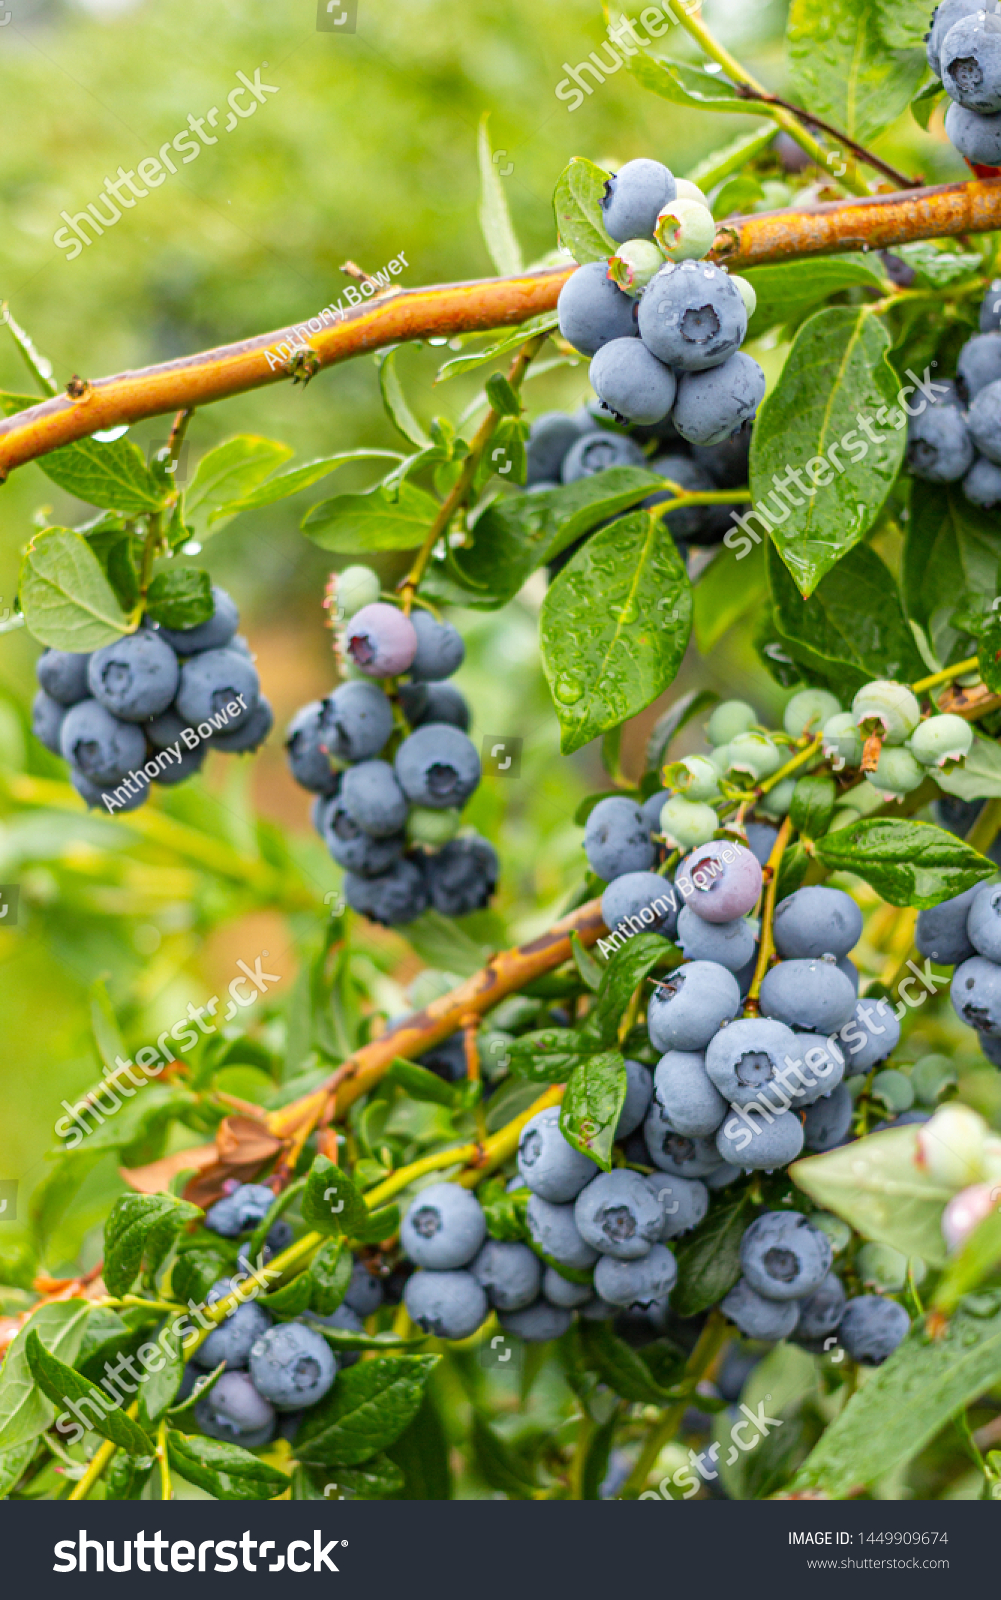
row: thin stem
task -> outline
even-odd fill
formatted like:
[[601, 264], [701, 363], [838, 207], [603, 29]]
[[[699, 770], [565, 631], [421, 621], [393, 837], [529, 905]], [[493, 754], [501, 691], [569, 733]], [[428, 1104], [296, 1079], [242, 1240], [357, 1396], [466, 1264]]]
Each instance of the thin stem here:
[[143, 600], [145, 600], [151, 579], [153, 562], [161, 551], [163, 542], [162, 527], [162, 514], [154, 511], [149, 518], [143, 552], [140, 579], [140, 590]]
[[181, 447], [189, 424], [195, 413], [195, 407], [184, 407], [177, 412], [172, 425], [167, 447], [167, 461], [172, 471], [176, 468], [176, 464], [179, 458]]
[[167, 1423], [165, 1414], [161, 1419], [158, 1426], [156, 1452], [162, 1501], [168, 1501], [173, 1499], [173, 1489], [171, 1480], [166, 1438]]
[[468, 1082], [480, 1085], [481, 1095], [475, 1106], [474, 1112], [479, 1142], [485, 1144], [488, 1136], [482, 1094], [482, 1078], [478, 1042], [479, 1017], [474, 1014], [465, 1018], [462, 1025], [464, 1051]]
[[754, 974], [748, 993], [744, 1010], [746, 1015], [756, 1015], [758, 1011], [758, 997], [762, 982], [775, 949], [772, 925], [779, 872], [783, 855], [788, 843], [792, 829], [791, 817], [785, 816], [763, 871], [765, 883], [758, 956]]
[[780, 108], [790, 113], [804, 123], [825, 132], [855, 156], [857, 160], [882, 173], [899, 189], [907, 189], [921, 186], [921, 181], [908, 178], [865, 147], [850, 138], [840, 130], [805, 110], [771, 93], [755, 94], [741, 85], [737, 85], [742, 98], [757, 100], [767, 105]]
[[[648, 1477], [662, 1450], [673, 1438], [691, 1401], [687, 1397], [666, 1410], [661, 1418], [652, 1424], [636, 1462], [620, 1493], [621, 1499], [635, 1499], [642, 1493]], [[692, 1389], [709, 1368], [729, 1334], [729, 1329], [718, 1307], [711, 1312], [685, 1368], [683, 1381]]]
[[29, 335], [13, 318], [8, 303], [0, 301], [0, 323], [7, 326], [29, 371], [43, 393], [51, 397], [59, 393], [52, 379], [52, 363], [37, 351]]
[[974, 656], [915, 682], [910, 685], [911, 690], [916, 694], [921, 693], [951, 681], [958, 677], [977, 671], [979, 667], [979, 659]]
[[[80, 1501], [85, 1500], [108, 1466], [118, 1447], [112, 1440], [103, 1440], [90, 1462], [85, 1473], [67, 1497], [68, 1501]], [[133, 1420], [138, 1416], [139, 1404], [137, 1399], [127, 1408], [126, 1415]]]
[[802, 767], [807, 764], [821, 752], [823, 744], [823, 735], [817, 735], [806, 747], [768, 778], [761, 781], [755, 788], [740, 799], [730, 803], [739, 807], [759, 798], [769, 792]]

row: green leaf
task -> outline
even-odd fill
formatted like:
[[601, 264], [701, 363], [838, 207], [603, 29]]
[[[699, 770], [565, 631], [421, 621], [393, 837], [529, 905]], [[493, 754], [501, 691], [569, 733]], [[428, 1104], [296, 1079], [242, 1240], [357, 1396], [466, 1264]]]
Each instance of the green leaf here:
[[607, 1475], [611, 1449], [620, 1419], [616, 1409], [609, 1417], [593, 1434], [587, 1444], [581, 1479], [581, 1500], [600, 1500], [600, 1488]]
[[203, 1301], [211, 1288], [219, 1279], [230, 1275], [235, 1265], [235, 1251], [227, 1252], [220, 1246], [203, 1245], [180, 1253], [172, 1266], [170, 1274], [171, 1293], [174, 1298], [184, 1304], [193, 1299], [197, 1304]]
[[513, 1074], [537, 1083], [552, 1083], [565, 1082], [575, 1068], [594, 1053], [594, 1043], [572, 1029], [551, 1028], [523, 1034], [513, 1040], [509, 1047], [510, 1069]]
[[936, 107], [946, 98], [946, 93], [939, 79], [933, 77], [914, 97], [910, 104], [910, 110], [915, 120], [921, 128], [927, 131]]
[[289, 1487], [290, 1478], [255, 1455], [237, 1446], [200, 1436], [188, 1436], [174, 1429], [168, 1429], [166, 1439], [169, 1464], [181, 1477], [220, 1500], [274, 1500]]
[[914, 481], [911, 486], [901, 565], [901, 587], [907, 615], [923, 627], [937, 657], [947, 661], [961, 634], [951, 621], [958, 608], [979, 609], [982, 602], [994, 598], [1001, 547], [1001, 533], [996, 515], [971, 504], [957, 487]]
[[342, 1238], [332, 1238], [326, 1240], [311, 1261], [309, 1272], [311, 1287], [310, 1309], [320, 1315], [330, 1315], [339, 1307], [350, 1284], [353, 1268], [353, 1259]]
[[763, 546], [757, 546], [741, 561], [735, 551], [721, 546], [705, 570], [700, 574], [693, 591], [693, 630], [700, 653], [707, 656], [738, 620], [750, 610], [758, 608], [767, 594], [767, 578]]
[[36, 1442], [32, 1440], [24, 1444], [6, 1449], [0, 1450], [0, 1499], [6, 1499], [17, 1484], [32, 1461], [37, 1447]]
[[339, 1467], [329, 1472], [313, 1472], [318, 1486], [321, 1477], [327, 1480], [322, 1487], [322, 1498], [329, 1500], [343, 1499], [347, 1496], [353, 1499], [375, 1500], [398, 1496], [404, 1487], [405, 1480], [403, 1471], [386, 1454], [378, 1453], [356, 1467]]
[[413, 414], [405, 395], [395, 364], [400, 346], [392, 346], [379, 358], [379, 381], [383, 404], [387, 414], [398, 430], [408, 441], [422, 449], [426, 448], [431, 442], [426, 432]]
[[24, 555], [20, 575], [18, 596], [28, 629], [38, 642], [49, 647], [79, 653], [91, 652], [117, 640], [130, 631], [131, 626], [95, 554], [85, 538], [66, 528], [49, 528], [34, 537]]
[[214, 612], [210, 575], [207, 571], [190, 567], [173, 567], [156, 573], [148, 588], [146, 610], [151, 620], [169, 629], [185, 629], [197, 626], [209, 620]]
[[271, 505], [311, 487], [342, 465], [361, 460], [389, 460], [399, 463], [404, 459], [399, 452], [375, 449], [363, 448], [341, 452], [301, 464], [269, 478], [241, 498], [228, 502], [221, 508], [227, 515]]
[[478, 1410], [473, 1411], [470, 1433], [470, 1444], [473, 1463], [479, 1475], [489, 1487], [511, 1499], [530, 1499], [537, 1488], [537, 1480], [532, 1467], [490, 1424], [486, 1417]]
[[837, 786], [828, 772], [805, 775], [796, 782], [789, 813], [793, 828], [802, 836], [811, 840], [819, 839], [826, 833], [832, 819], [837, 796]]
[[166, 492], [149, 473], [141, 449], [123, 437], [111, 442], [100, 442], [92, 438], [78, 440], [38, 458], [37, 463], [43, 472], [63, 490], [93, 505], [134, 515], [159, 509], [165, 504]]
[[500, 276], [520, 275], [524, 269], [523, 256], [513, 227], [496, 160], [492, 152], [488, 128], [489, 112], [481, 116], [478, 132], [478, 158], [480, 177], [479, 223], [491, 261]]
[[493, 373], [486, 383], [486, 393], [492, 409], [502, 416], [520, 417], [523, 408], [522, 401], [506, 376], [500, 373]]
[[876, 23], [880, 33], [886, 44], [896, 49], [920, 49], [924, 54], [924, 44], [929, 28], [930, 15], [925, 0], [876, 0]]
[[816, 858], [831, 871], [847, 870], [862, 878], [890, 905], [929, 908], [961, 893], [996, 873], [996, 866], [960, 838], [929, 823], [873, 817], [834, 831], [816, 843]]
[[399, 1206], [391, 1204], [367, 1213], [366, 1220], [358, 1224], [351, 1235], [359, 1243], [379, 1243], [389, 1238], [398, 1231], [400, 1219]]
[[[649, 973], [659, 966], [678, 964], [678, 952], [675, 946], [659, 935], [642, 932], [630, 938], [614, 952], [605, 969], [593, 1015], [594, 1027], [603, 1043], [611, 1043], [615, 1038], [618, 1025], [637, 987]], [[664, 880], [664, 911], [673, 904], [673, 892], [669, 883]], [[659, 902], [651, 902], [651, 908], [659, 914]]]
[[167, 1324], [163, 1334], [157, 1342], [166, 1359], [158, 1371], [147, 1370], [139, 1395], [140, 1404], [139, 1423], [144, 1430], [152, 1431], [161, 1416], [171, 1407], [183, 1379], [185, 1368], [185, 1357], [183, 1345], [183, 1330], [178, 1334], [177, 1327], [182, 1318]]
[[865, 683], [877, 677], [913, 681], [925, 671], [912, 633], [904, 618], [892, 573], [867, 544], [850, 551], [822, 581], [813, 595], [805, 602], [773, 548], [768, 549], [766, 560], [773, 604], [772, 621], [779, 639], [795, 662], [807, 668], [812, 680], [828, 684], [846, 702]]
[[[752, 436], [750, 473], [755, 505], [776, 522], [770, 536], [804, 598], [812, 594], [821, 579], [872, 527], [890, 491], [904, 455], [906, 418], [895, 401], [899, 384], [887, 358], [891, 342], [886, 326], [866, 307], [826, 309], [815, 314], [799, 330], [777, 384], [760, 406]], [[789, 504], [773, 485], [776, 478], [786, 483], [793, 503]], [[866, 437], [857, 420], [860, 414], [867, 419], [874, 439]], [[797, 488], [791, 487], [790, 467], [798, 469]]]
[[91, 1170], [101, 1160], [101, 1151], [85, 1148], [68, 1150], [49, 1157], [53, 1164], [33, 1192], [29, 1206], [29, 1220], [33, 1239], [39, 1250], [45, 1246], [70, 1202]]
[[406, 1338], [388, 1331], [371, 1334], [317, 1324], [315, 1330], [324, 1338], [334, 1351], [391, 1351], [407, 1349], [426, 1342], [426, 1335], [418, 1333], [415, 1337]]
[[882, 9], [877, 0], [792, 0], [787, 27], [787, 50], [795, 97], [812, 112], [839, 127], [848, 137], [863, 143], [891, 124], [910, 102], [927, 70], [924, 49], [893, 49], [881, 31]]
[[743, 274], [754, 288], [757, 299], [755, 311], [748, 325], [748, 339], [758, 338], [774, 325], [796, 325], [806, 313], [822, 305], [832, 294], [858, 287], [867, 287], [886, 292], [886, 280], [875, 264], [861, 255], [847, 254], [840, 256], [803, 258], [750, 269]]
[[[559, 326], [556, 312], [547, 312], [521, 323], [515, 327], [504, 331], [486, 346], [472, 352], [454, 357], [443, 364], [434, 380], [436, 384], [446, 381], [458, 374], [473, 370], [481, 365], [499, 360], [503, 356], [510, 354], [539, 333], [553, 331]], [[537, 375], [541, 366], [546, 368], [550, 363], [541, 363], [537, 360], [530, 369], [529, 376]]]
[[920, 240], [894, 247], [893, 253], [906, 262], [915, 272], [915, 286], [946, 287], [979, 274], [983, 269], [982, 257], [977, 253], [941, 248], [931, 240]]
[[412, 1099], [452, 1107], [455, 1103], [455, 1085], [446, 1081], [427, 1068], [397, 1057], [391, 1064], [385, 1076], [388, 1081], [402, 1087]]
[[492, 1179], [479, 1186], [478, 1196], [485, 1215], [488, 1234], [492, 1238], [502, 1241], [525, 1241], [528, 1237], [526, 1211], [531, 1192], [527, 1188], [509, 1191], [501, 1180]]
[[258, 1303], [270, 1313], [285, 1318], [298, 1318], [311, 1304], [312, 1286], [309, 1271], [303, 1271], [298, 1274], [288, 1283], [261, 1297]]
[[691, 624], [691, 592], [684, 564], [662, 519], [649, 512], [636, 512], [597, 532], [570, 560], [547, 591], [540, 618], [540, 639], [544, 668], [561, 726], [561, 751], [567, 755], [646, 708], [673, 681], [685, 652]]
[[625, 63], [641, 86], [676, 104], [690, 109], [711, 110], [718, 112], [735, 112], [745, 115], [766, 115], [751, 99], [741, 96], [732, 83], [719, 71], [672, 60], [665, 57], [655, 58], [647, 54], [634, 52]]
[[610, 174], [589, 161], [575, 156], [557, 180], [553, 201], [558, 239], [579, 264], [610, 257], [617, 247], [605, 230], [601, 202]]
[[908, 1256], [918, 1255], [931, 1265], [942, 1265], [947, 1257], [941, 1230], [941, 1212], [954, 1191], [933, 1178], [917, 1162], [917, 1132], [914, 1126], [884, 1130], [842, 1148], [797, 1161], [789, 1170], [792, 1180], [822, 1208], [832, 1210], [869, 1239], [890, 1245]]
[[596, 1162], [605, 1171], [611, 1171], [611, 1153], [617, 1125], [628, 1087], [624, 1059], [618, 1051], [607, 1051], [593, 1056], [576, 1068], [571, 1075], [562, 1101], [559, 1124], [563, 1136], [573, 1147]]
[[[139, 543], [133, 536], [126, 534], [113, 542], [108, 549], [104, 563], [105, 571], [120, 607], [126, 614], [132, 611], [140, 604], [141, 592], [137, 558]], [[98, 542], [88, 539], [88, 543], [100, 561], [102, 557]]]
[[89, 1302], [73, 1299], [42, 1304], [35, 1310], [9, 1346], [0, 1376], [0, 1450], [5, 1452], [33, 1442], [50, 1426], [56, 1411], [36, 1385], [27, 1357], [27, 1335], [32, 1332], [49, 1351], [71, 1364], [76, 1360], [92, 1308]]
[[89, 992], [89, 1006], [92, 1031], [100, 1063], [110, 1072], [117, 1068], [117, 1059], [127, 1060], [127, 1051], [107, 989], [104, 978], [95, 981]]
[[774, 126], [770, 123], [763, 128], [743, 134], [719, 149], [711, 152], [685, 174], [686, 178], [706, 191], [711, 187], [744, 166], [769, 145], [775, 136]]
[[987, 623], [977, 642], [977, 654], [979, 670], [984, 684], [994, 693], [1001, 692], [1001, 618], [995, 612]]
[[820, 1488], [836, 1500], [879, 1479], [919, 1453], [951, 1419], [970, 1402], [996, 1385], [1001, 1369], [1001, 1297], [996, 1293], [980, 1293], [959, 1310], [940, 1337], [933, 1339], [917, 1325], [882, 1366], [869, 1375], [863, 1389], [854, 1395], [828, 1428], [789, 1487], [794, 1490]]
[[1001, 797], [1001, 749], [995, 741], [975, 734], [973, 746], [961, 766], [948, 773], [935, 771], [935, 780], [942, 790], [961, 799], [970, 800]]
[[324, 1156], [318, 1156], [313, 1163], [301, 1201], [301, 1215], [308, 1227], [329, 1235], [353, 1235], [367, 1222], [369, 1214], [361, 1194], [349, 1174]]
[[585, 1366], [598, 1373], [599, 1378], [615, 1393], [632, 1403], [662, 1405], [665, 1397], [663, 1387], [656, 1382], [640, 1351], [635, 1350], [614, 1332], [609, 1322], [582, 1320], [578, 1323], [579, 1347]]
[[425, 1384], [441, 1357], [424, 1355], [377, 1358], [363, 1361], [338, 1376], [336, 1383], [319, 1405], [309, 1410], [294, 1440], [297, 1459], [318, 1465], [353, 1466], [393, 1443], [417, 1414]]
[[185, 519], [201, 540], [236, 514], [235, 505], [242, 503], [294, 453], [290, 446], [255, 435], [239, 435], [210, 450], [201, 460], [185, 496]]
[[132, 1193], [118, 1198], [105, 1224], [103, 1277], [109, 1293], [116, 1297], [127, 1293], [145, 1260], [147, 1272], [154, 1272], [165, 1256], [174, 1238], [188, 1223], [202, 1217], [201, 1209], [167, 1194], [149, 1195]]
[[380, 486], [364, 493], [335, 496], [312, 507], [301, 523], [302, 531], [315, 543], [325, 550], [348, 554], [380, 550], [411, 549], [422, 543], [439, 511], [439, 504], [433, 496], [406, 481], [400, 487], [399, 498], [395, 500]]
[[452, 1497], [451, 1476], [448, 1443], [439, 1411], [429, 1388], [425, 1388], [419, 1409], [413, 1420], [388, 1450], [388, 1454], [404, 1473], [405, 1483], [401, 1499], [446, 1500]]
[[175, 1423], [179, 1418], [192, 1415], [198, 1402], [210, 1392], [226, 1369], [226, 1363], [224, 1359], [211, 1372], [201, 1372], [186, 1399], [168, 1407], [167, 1414]]
[[110, 1396], [107, 1391], [91, 1383], [45, 1348], [36, 1331], [28, 1329], [25, 1349], [31, 1373], [45, 1395], [58, 1407], [66, 1407], [74, 1403], [85, 1402], [88, 1427], [132, 1454], [141, 1456], [152, 1453], [153, 1446], [146, 1434]]
[[597, 992], [601, 985], [604, 970], [582, 943], [577, 932], [573, 931], [570, 938], [571, 948], [574, 963], [583, 981], [592, 992]]
[[736, 1194], [727, 1192], [712, 1200], [708, 1216], [691, 1232], [672, 1244], [678, 1265], [678, 1279], [671, 1296], [672, 1309], [681, 1317], [693, 1316], [717, 1304], [737, 1281], [741, 1274], [739, 1251], [741, 1240], [752, 1218], [753, 1205], [746, 1189]]
[[106, 1500], [129, 1501], [139, 1499], [155, 1464], [155, 1456], [137, 1456], [118, 1451], [105, 1472], [103, 1480]]

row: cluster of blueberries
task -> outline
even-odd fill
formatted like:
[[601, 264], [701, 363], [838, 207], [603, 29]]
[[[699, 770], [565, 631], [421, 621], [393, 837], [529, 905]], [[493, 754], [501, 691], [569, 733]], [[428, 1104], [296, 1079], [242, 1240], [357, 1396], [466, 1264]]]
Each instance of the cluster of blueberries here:
[[932, 13], [931, 26], [926, 38], [928, 63], [951, 100], [945, 119], [945, 131], [958, 152], [973, 165], [1001, 166], [1001, 7], [990, 0], [944, 0]]
[[914, 939], [921, 954], [938, 964], [955, 968], [951, 985], [951, 1000], [959, 1019], [975, 1031], [983, 1053], [995, 1066], [1001, 1067], [1001, 890], [996, 881], [979, 885], [918, 915]]
[[605, 411], [619, 421], [654, 426], [670, 415], [678, 434], [691, 445], [720, 444], [753, 416], [765, 392], [765, 377], [759, 365], [740, 350], [756, 300], [750, 283], [705, 260], [715, 239], [715, 224], [706, 198], [694, 183], [678, 179], [659, 161], [643, 158], [630, 161], [607, 180], [601, 204], [605, 229], [618, 248], [612, 256], [580, 265], [564, 286], [557, 301], [560, 332], [575, 349], [591, 357], [590, 381]]
[[456, 917], [486, 906], [496, 886], [498, 865], [493, 847], [475, 832], [462, 833], [461, 811], [480, 783], [480, 756], [467, 733], [471, 717], [466, 699], [448, 680], [464, 662], [464, 644], [457, 629], [418, 606], [409, 616], [396, 605], [380, 600], [379, 578], [370, 568], [348, 567], [336, 580], [337, 621], [346, 679], [327, 698], [309, 703], [296, 714], [287, 730], [286, 747], [291, 774], [298, 784], [316, 795], [312, 821], [334, 860], [344, 869], [344, 895], [351, 908], [386, 926], [410, 923], [430, 907]]
[[[980, 306], [979, 319], [980, 332], [969, 337], [960, 350], [955, 381], [936, 381], [931, 387], [940, 391], [932, 402], [908, 421], [907, 468], [914, 477], [937, 483], [962, 482], [963, 493], [973, 504], [989, 509], [1001, 504], [1001, 279], [993, 279]], [[1001, 17], [996, 20], [1001, 61]]]
[[238, 635], [239, 613], [229, 594], [213, 586], [214, 613], [205, 623], [186, 629], [170, 629], [144, 618], [136, 632], [86, 655], [48, 648], [37, 662], [38, 691], [33, 704], [32, 728], [44, 746], [69, 762], [71, 783], [90, 808], [104, 805], [109, 812], [134, 810], [147, 800], [152, 782], [168, 785], [182, 782], [200, 769], [208, 749], [231, 753], [253, 752], [264, 742], [274, 722], [270, 705], [263, 695], [247, 641]]
[[[317, 1404], [330, 1390], [339, 1367], [356, 1358], [336, 1356], [315, 1325], [320, 1324], [357, 1333], [363, 1332], [363, 1319], [378, 1309], [384, 1299], [382, 1286], [361, 1261], [356, 1261], [343, 1301], [336, 1311], [324, 1317], [311, 1312], [293, 1320], [277, 1323], [257, 1300], [247, 1299], [213, 1330], [195, 1353], [186, 1370], [180, 1394], [186, 1398], [198, 1379], [225, 1362], [225, 1370], [194, 1408], [195, 1421], [206, 1435], [248, 1449], [268, 1444], [278, 1431], [291, 1438], [304, 1411]], [[222, 1236], [233, 1239], [256, 1228], [274, 1202], [274, 1192], [266, 1185], [236, 1185], [206, 1213], [205, 1227]], [[293, 1229], [281, 1218], [270, 1227], [264, 1249], [265, 1260], [291, 1243]], [[214, 1304], [232, 1291], [231, 1281], [223, 1278], [208, 1291], [207, 1304]], [[242, 1246], [239, 1267], [249, 1271], [248, 1245]]]

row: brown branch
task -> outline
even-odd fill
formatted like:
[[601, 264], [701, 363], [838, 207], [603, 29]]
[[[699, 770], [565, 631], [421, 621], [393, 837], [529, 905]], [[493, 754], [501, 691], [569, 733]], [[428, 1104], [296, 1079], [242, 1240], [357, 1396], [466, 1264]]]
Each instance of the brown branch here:
[[[331, 326], [312, 331], [303, 323], [163, 364], [74, 385], [75, 398], [63, 393], [0, 422], [0, 481], [14, 468], [95, 431], [213, 402], [288, 379], [283, 360], [275, 361], [275, 348], [283, 342], [306, 341], [320, 368], [402, 341], [462, 334], [516, 325], [552, 309], [572, 266], [494, 279], [401, 291], [378, 302], [349, 310]], [[912, 240], [988, 232], [1001, 227], [1001, 178], [990, 178], [731, 219], [718, 227], [712, 258], [736, 269], [805, 256], [890, 247]]]

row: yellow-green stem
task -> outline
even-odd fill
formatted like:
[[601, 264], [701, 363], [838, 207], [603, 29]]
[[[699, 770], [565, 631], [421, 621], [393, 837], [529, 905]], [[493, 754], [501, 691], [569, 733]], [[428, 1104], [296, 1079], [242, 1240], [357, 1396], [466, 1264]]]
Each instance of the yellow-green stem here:
[[977, 671], [979, 666], [978, 658], [974, 656], [915, 682], [910, 685], [913, 693], [921, 693], [951, 681], [958, 677]]
[[[652, 1424], [636, 1462], [620, 1494], [621, 1499], [634, 1499], [640, 1495], [661, 1451], [673, 1438], [690, 1402], [686, 1397], [668, 1408], [658, 1420]], [[711, 1312], [685, 1368], [684, 1377], [692, 1387], [708, 1370], [730, 1332], [721, 1312], [716, 1308]]]
[[166, 1438], [167, 1424], [165, 1415], [160, 1421], [157, 1432], [157, 1441], [156, 1452], [162, 1501], [167, 1501], [173, 1499], [173, 1490], [171, 1481]]
[[[85, 1500], [106, 1469], [118, 1447], [112, 1440], [104, 1440], [95, 1453], [84, 1475], [76, 1484], [67, 1498], [70, 1502]], [[139, 1404], [137, 1399], [127, 1408], [126, 1415], [134, 1421], [138, 1414]]]
[[791, 819], [787, 816], [782, 823], [764, 870], [765, 881], [764, 900], [762, 910], [758, 957], [753, 978], [748, 993], [744, 1011], [756, 1015], [759, 990], [775, 947], [772, 924], [781, 861], [791, 833]]

